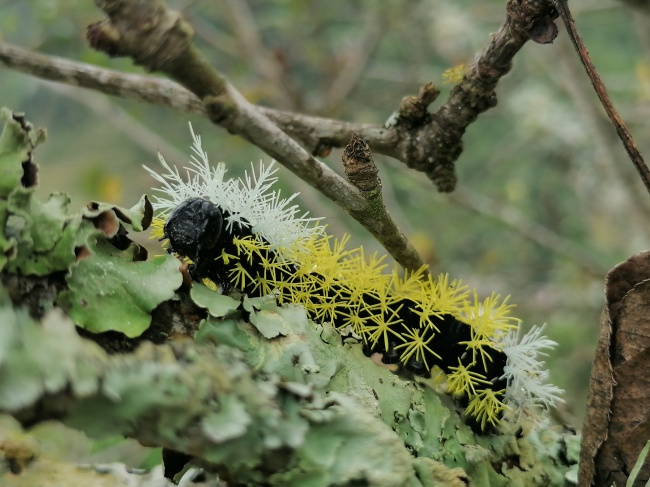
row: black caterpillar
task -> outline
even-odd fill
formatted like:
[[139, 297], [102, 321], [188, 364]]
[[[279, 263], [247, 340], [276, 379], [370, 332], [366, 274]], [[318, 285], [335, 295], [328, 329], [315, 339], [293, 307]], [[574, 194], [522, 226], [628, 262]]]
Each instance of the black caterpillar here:
[[154, 220], [155, 236], [168, 241], [168, 250], [190, 261], [189, 271], [194, 280], [213, 283], [225, 292], [235, 289], [252, 297], [275, 294], [279, 302], [302, 304], [314, 322], [329, 322], [345, 333], [352, 332], [361, 338], [366, 354], [380, 353], [385, 364], [399, 364], [402, 370], [423, 377], [430, 377], [433, 370], [445, 373], [447, 389], [465, 405], [466, 416], [482, 430], [497, 426], [507, 412], [527, 413], [538, 406], [547, 408], [559, 400], [560, 389], [546, 382], [548, 374], [537, 357], [556, 344], [541, 335], [542, 328], [535, 328], [519, 339], [519, 320], [510, 315], [512, 306], [495, 294], [482, 300], [466, 286], [443, 275], [433, 278], [423, 269], [400, 276], [397, 270], [385, 272], [387, 265], [375, 254], [367, 256], [362, 248], [346, 249], [347, 237], [334, 241], [313, 219], [298, 215], [298, 207], [288, 205], [295, 196], [285, 199], [271, 189], [276, 180], [271, 165], [242, 180], [225, 179], [225, 165], [210, 166], [199, 137], [193, 134], [195, 155], [190, 162], [186, 178], [160, 158], [167, 173], [161, 175], [147, 168], [162, 185], [154, 204], [160, 215]]

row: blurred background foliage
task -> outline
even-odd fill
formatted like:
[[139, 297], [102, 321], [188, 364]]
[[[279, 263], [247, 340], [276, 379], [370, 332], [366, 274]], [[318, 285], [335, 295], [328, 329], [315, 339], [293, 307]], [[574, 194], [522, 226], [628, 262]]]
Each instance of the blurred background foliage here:
[[[550, 46], [527, 44], [515, 60], [512, 71], [497, 88], [499, 104], [469, 127], [457, 168], [460, 182], [457, 193], [441, 196], [423, 176], [390, 159], [377, 156], [387, 204], [396, 219], [434, 269], [459, 277], [483, 293], [510, 294], [525, 325], [548, 323], [547, 334], [561, 344], [548, 359], [553, 381], [567, 390], [567, 404], [559, 413], [561, 420], [580, 427], [603, 300], [603, 281], [607, 270], [634, 253], [648, 248], [650, 201], [595, 96], [561, 25], [559, 38]], [[453, 85], [443, 83], [443, 71], [471, 60], [503, 21], [505, 0], [394, 0], [390, 2], [332, 0], [325, 2], [314, 0], [169, 0], [196, 28], [196, 42], [204, 53], [251, 101], [269, 106], [359, 122], [381, 124], [390, 116], [403, 96], [416, 93], [421, 85], [431, 80], [441, 88], [443, 101]], [[92, 198], [130, 207], [153, 183], [140, 164], [156, 165], [157, 150], [180, 166], [186, 161], [190, 139], [186, 117], [167, 109], [111, 98], [94, 92], [58, 85], [4, 69], [0, 71], [0, 104], [26, 113], [28, 120], [49, 130], [48, 142], [37, 151], [42, 197], [58, 190], [69, 192], [78, 207]], [[610, 0], [571, 0], [571, 8], [598, 70], [642, 151], [650, 158], [650, 17]], [[87, 0], [0, 0], [0, 35], [4, 41], [40, 52], [130, 72], [141, 72], [126, 59], [110, 59], [90, 49], [83, 40], [86, 25], [102, 16]], [[357, 223], [283, 168], [278, 172], [283, 192], [301, 191], [300, 204], [317, 216], [324, 216], [332, 234], [353, 233], [353, 241], [375, 251], [381, 249]], [[205, 119], [190, 119], [214, 162], [227, 161], [231, 175], [242, 175], [252, 161], [269, 159], [255, 147], [212, 126]], [[335, 150], [323, 161], [341, 172], [340, 151]]]

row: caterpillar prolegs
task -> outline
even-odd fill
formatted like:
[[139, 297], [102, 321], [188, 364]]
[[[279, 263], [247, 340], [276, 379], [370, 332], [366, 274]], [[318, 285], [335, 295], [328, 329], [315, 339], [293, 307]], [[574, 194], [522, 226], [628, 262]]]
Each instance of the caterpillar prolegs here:
[[444, 372], [449, 393], [463, 399], [466, 415], [482, 429], [496, 426], [505, 414], [516, 416], [552, 406], [559, 398], [561, 390], [547, 382], [548, 374], [538, 356], [556, 344], [541, 335], [541, 328], [535, 328], [519, 339], [519, 320], [511, 315], [512, 305], [494, 294], [482, 300], [465, 285], [444, 275], [434, 279], [423, 269], [400, 276], [396, 268], [389, 273], [382, 257], [364, 254], [363, 248], [346, 249], [347, 237], [337, 240], [327, 235], [316, 219], [300, 216], [298, 207], [290, 204], [296, 195], [283, 200], [278, 192], [271, 189], [276, 180], [272, 166], [260, 166], [258, 173], [247, 174], [243, 180], [225, 178], [226, 167], [221, 163], [212, 168], [202, 147], [200, 137], [193, 133], [193, 154], [185, 179], [161, 157], [166, 173], [160, 174], [146, 168], [162, 185], [153, 203], [160, 214], [154, 225], [158, 237], [167, 240], [170, 251], [191, 261], [190, 273], [194, 280], [207, 280], [226, 290], [235, 289], [250, 296], [276, 295], [279, 302], [302, 304], [314, 322], [330, 322], [338, 329], [359, 336], [367, 355], [379, 353], [384, 364], [396, 364], [417, 376], [430, 377], [433, 370]]

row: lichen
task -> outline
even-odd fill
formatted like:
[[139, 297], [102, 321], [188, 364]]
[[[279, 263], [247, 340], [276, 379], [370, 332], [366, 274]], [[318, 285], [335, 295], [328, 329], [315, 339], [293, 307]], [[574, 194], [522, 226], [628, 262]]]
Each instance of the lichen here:
[[174, 298], [174, 291], [180, 286], [182, 279], [178, 271], [178, 261], [170, 256], [164, 256], [145, 262], [133, 262], [142, 259], [144, 251], [127, 237], [128, 230], [142, 231], [150, 224], [152, 208], [145, 196], [131, 209], [94, 201], [79, 211], [69, 209], [70, 197], [61, 193], [53, 193], [46, 202], [40, 201], [35, 193], [36, 166], [32, 164], [32, 150], [42, 138], [42, 131], [35, 130], [21, 118], [3, 108], [2, 118], [5, 123], [0, 140], [0, 172], [3, 176], [0, 188], [0, 265], [7, 275], [42, 277], [64, 273], [67, 287], [58, 297], [56, 304], [63, 306], [77, 325], [92, 332], [119, 331], [130, 337], [140, 336], [148, 327], [151, 321], [151, 311], [162, 302]]

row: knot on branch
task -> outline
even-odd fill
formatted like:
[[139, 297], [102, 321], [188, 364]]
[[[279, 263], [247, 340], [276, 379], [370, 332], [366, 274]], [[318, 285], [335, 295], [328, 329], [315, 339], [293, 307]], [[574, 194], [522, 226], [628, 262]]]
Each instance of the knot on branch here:
[[453, 163], [441, 164], [437, 166], [427, 175], [435, 185], [438, 191], [442, 193], [452, 193], [456, 188], [457, 180], [457, 176], [455, 172], [455, 167]]
[[190, 47], [194, 34], [192, 27], [182, 19], [178, 12], [167, 9], [163, 2], [157, 1], [144, 2], [140, 1], [122, 2], [96, 0], [97, 5], [108, 15], [108, 19], [93, 23], [88, 26], [86, 36], [91, 47], [112, 57], [131, 56], [135, 64], [140, 65], [151, 71], [164, 71], [170, 69]]
[[424, 173], [434, 184], [439, 192], [447, 193], [455, 191], [457, 180], [455, 172], [455, 162], [463, 151], [462, 138], [464, 128], [452, 130], [442, 130], [436, 116], [433, 114], [431, 123], [413, 132], [408, 132], [405, 136], [401, 148], [405, 156], [404, 161], [408, 167]]
[[554, 6], [552, 1], [546, 0], [509, 0], [506, 6], [507, 13], [511, 31], [525, 42], [525, 40], [529, 39], [537, 43], [544, 44], [552, 43], [558, 34], [558, 28], [553, 21], [558, 18], [558, 13]]
[[356, 134], [354, 134], [350, 142], [346, 146], [342, 158], [347, 178], [350, 182], [366, 195], [370, 193], [374, 194], [381, 193], [381, 182], [378, 176], [378, 170], [374, 161], [371, 150], [367, 143]]
[[417, 96], [411, 95], [404, 97], [401, 102], [398, 112], [399, 116], [399, 123], [403, 123], [409, 127], [413, 127], [421, 125], [427, 122], [430, 117], [428, 110], [428, 106], [436, 100], [440, 93], [433, 83], [428, 83], [421, 87]]

